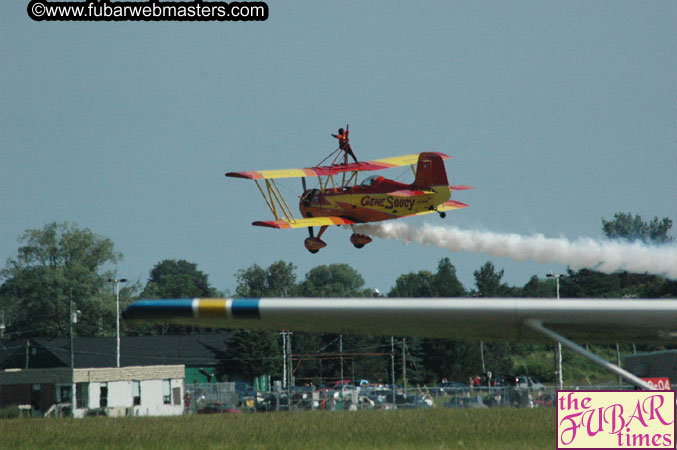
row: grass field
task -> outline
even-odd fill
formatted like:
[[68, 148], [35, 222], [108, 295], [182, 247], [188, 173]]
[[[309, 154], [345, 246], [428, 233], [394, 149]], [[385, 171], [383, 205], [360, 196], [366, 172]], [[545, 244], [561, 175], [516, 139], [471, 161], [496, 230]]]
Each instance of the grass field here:
[[96, 417], [81, 419], [9, 419], [0, 421], [0, 448], [12, 449], [31, 448], [163, 449], [184, 448], [209, 449], [225, 448], [274, 449], [372, 448], [405, 449], [421, 448], [430, 449], [460, 448], [483, 449], [539, 449], [555, 447], [555, 408], [530, 409], [496, 408], [492, 409], [450, 410], [446, 409], [383, 411], [333, 412], [316, 411], [263, 413], [234, 415], [228, 414], [158, 418], [108, 418]]

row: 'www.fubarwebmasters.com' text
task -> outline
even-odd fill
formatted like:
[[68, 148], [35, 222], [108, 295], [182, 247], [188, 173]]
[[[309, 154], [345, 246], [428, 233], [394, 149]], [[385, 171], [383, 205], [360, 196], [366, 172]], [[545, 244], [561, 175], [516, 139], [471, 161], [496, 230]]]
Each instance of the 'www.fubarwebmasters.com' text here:
[[265, 21], [268, 17], [268, 5], [264, 2], [204, 2], [200, 0], [182, 2], [176, 1], [169, 1], [163, 2], [155, 0], [143, 1], [129, 1], [89, 0], [81, 2], [51, 2], [47, 0], [31, 0], [27, 7], [28, 14], [33, 20], [40, 21]]

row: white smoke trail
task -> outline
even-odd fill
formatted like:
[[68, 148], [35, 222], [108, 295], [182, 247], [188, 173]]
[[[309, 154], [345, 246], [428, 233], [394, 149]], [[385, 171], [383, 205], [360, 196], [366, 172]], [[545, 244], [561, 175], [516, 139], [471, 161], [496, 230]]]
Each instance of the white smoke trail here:
[[415, 243], [434, 246], [455, 252], [468, 251], [475, 253], [485, 253], [497, 257], [508, 257], [517, 261], [532, 259], [539, 263], [554, 262], [569, 266], [573, 269], [590, 268], [607, 273], [623, 270], [638, 273], [647, 273], [666, 276], [672, 279], [677, 279], [677, 245], [648, 246], [640, 243], [629, 243], [614, 241], [600, 241], [589, 238], [579, 238], [573, 242], [563, 238], [547, 238], [541, 234], [530, 236], [463, 230], [453, 227], [445, 227], [426, 225], [417, 227], [404, 223], [383, 222], [385, 223], [363, 225], [355, 227], [358, 232], [383, 238], [399, 239], [406, 243]]

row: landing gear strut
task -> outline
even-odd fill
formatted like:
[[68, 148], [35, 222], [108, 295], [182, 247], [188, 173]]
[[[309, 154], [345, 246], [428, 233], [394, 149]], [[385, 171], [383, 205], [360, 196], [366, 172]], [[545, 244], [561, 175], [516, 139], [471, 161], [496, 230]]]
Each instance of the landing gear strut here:
[[436, 208], [438, 207], [432, 207], [432, 205], [429, 209], [429, 210], [437, 212], [442, 219], [446, 218], [446, 212], [440, 211]]

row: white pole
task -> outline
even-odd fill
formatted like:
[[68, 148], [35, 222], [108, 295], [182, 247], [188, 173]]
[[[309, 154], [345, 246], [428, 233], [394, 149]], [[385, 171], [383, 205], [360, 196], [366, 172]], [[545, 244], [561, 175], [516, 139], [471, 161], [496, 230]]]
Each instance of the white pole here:
[[291, 341], [292, 333], [287, 330], [287, 356], [288, 360], [287, 367], [288, 373], [287, 392], [288, 410], [291, 411], [292, 404], [291, 406], [292, 401], [291, 388], [293, 384], [293, 377], [292, 356], [292, 352]]
[[343, 383], [344, 376], [343, 357], [343, 337], [341, 333], [340, 338], [339, 344], [340, 360], [340, 383]]
[[120, 368], [120, 318], [119, 295], [119, 288], [120, 280], [116, 280], [116, 332], [117, 342], [116, 367]]
[[[563, 388], [563, 383], [562, 360], [562, 349], [561, 342], [558, 342], [558, 379], [559, 389], [562, 390]], [[556, 277], [556, 288], [557, 300], [560, 300], [560, 283], [559, 285], [560, 277], [559, 273]]]
[[283, 371], [282, 384], [282, 388], [286, 388], [287, 384], [287, 357], [286, 353], [287, 349], [286, 338], [286, 332], [284, 329], [281, 334], [282, 334], [282, 338], [283, 342], [282, 344], [283, 350]]
[[70, 368], [74, 370], [74, 364], [73, 333], [73, 309], [72, 292], [71, 288], [71, 298], [69, 302], [69, 328], [70, 346], [69, 344], [70, 350]]
[[[562, 349], [561, 342], [558, 341], [557, 346], [556, 352], [557, 370], [558, 385], [560, 390], [564, 389], [563, 388], [563, 384], [562, 361]], [[546, 275], [548, 277], [555, 278], [556, 282], [556, 296], [557, 300], [560, 300], [560, 286], [559, 282], [560, 280], [561, 274], [553, 274], [552, 272]]]
[[127, 282], [127, 279], [116, 279], [108, 279], [109, 282], [115, 282], [116, 300], [116, 338], [117, 342], [116, 361], [116, 367], [120, 368], [120, 308], [119, 301], [120, 283], [124, 283]]
[[[618, 367], [622, 367], [621, 366], [620, 347], [618, 342], [617, 344], [616, 342], [616, 363]], [[618, 382], [619, 384], [622, 382], [622, 378], [619, 374], [618, 376]]]
[[392, 399], [393, 407], [395, 407], [395, 368], [394, 359], [395, 355], [394, 342], [394, 338], [395, 337], [391, 336], [391, 381]]
[[406, 368], [406, 338], [403, 338], [402, 343], [402, 362], [403, 384], [403, 389], [405, 400], [407, 396], [407, 389]]
[[480, 354], [481, 358], [482, 372], [485, 373], [486, 373], [485, 361], [484, 355], [484, 351], [483, 340], [480, 340]]

